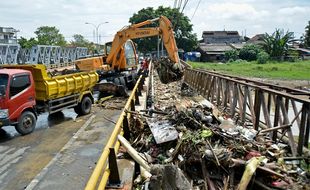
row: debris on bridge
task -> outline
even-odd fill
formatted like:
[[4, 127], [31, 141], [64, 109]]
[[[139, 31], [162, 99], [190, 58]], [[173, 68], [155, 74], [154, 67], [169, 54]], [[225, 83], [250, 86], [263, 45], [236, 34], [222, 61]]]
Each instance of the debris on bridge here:
[[155, 76], [154, 87], [156, 92], [161, 95], [154, 97], [154, 107], [147, 110], [142, 110], [136, 113], [130, 129], [130, 142], [132, 146], [151, 167], [152, 177], [146, 179], [139, 175], [135, 182], [134, 186], [140, 189], [165, 189], [168, 183], [177, 189], [181, 185], [187, 189], [188, 185], [193, 189], [245, 189], [249, 188], [256, 189], [309, 189], [310, 179], [309, 157], [293, 157], [289, 145], [284, 143], [280, 140], [273, 142], [268, 133], [263, 133], [254, 129], [248, 121], [243, 127], [237, 124], [223, 112], [218, 111], [212, 104], [194, 92], [188, 87], [180, 82], [176, 82], [164, 85]]

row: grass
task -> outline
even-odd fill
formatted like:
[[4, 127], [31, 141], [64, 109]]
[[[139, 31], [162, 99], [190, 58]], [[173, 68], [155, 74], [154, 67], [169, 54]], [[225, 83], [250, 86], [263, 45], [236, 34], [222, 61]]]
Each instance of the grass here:
[[265, 78], [276, 79], [299, 80], [310, 80], [310, 60], [306, 61], [288, 62], [277, 62], [271, 61], [264, 64], [258, 64], [255, 60], [254, 62], [238, 61], [223, 64], [215, 63], [189, 62], [194, 68], [198, 68], [202, 69], [211, 70], [228, 74], [240, 76], [251, 77]]

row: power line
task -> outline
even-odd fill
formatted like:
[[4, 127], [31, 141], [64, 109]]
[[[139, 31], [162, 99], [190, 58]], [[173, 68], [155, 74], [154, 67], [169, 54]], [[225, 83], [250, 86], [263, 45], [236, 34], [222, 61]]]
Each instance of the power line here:
[[184, 10], [189, 0], [185, 0], [181, 13], [183, 13]]
[[192, 16], [191, 19], [192, 20], [195, 15], [196, 11], [197, 11], [199, 6], [201, 2], [201, 0], [199, 0], [199, 1]]

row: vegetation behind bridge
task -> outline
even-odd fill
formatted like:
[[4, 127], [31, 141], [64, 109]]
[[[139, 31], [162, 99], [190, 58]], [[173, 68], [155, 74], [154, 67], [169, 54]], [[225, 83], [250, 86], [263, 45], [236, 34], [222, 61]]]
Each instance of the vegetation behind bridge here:
[[297, 80], [310, 80], [310, 60], [305, 61], [287, 62], [268, 61], [267, 64], [257, 64], [257, 61], [253, 61], [249, 62], [241, 60], [236, 61], [223, 64], [215, 63], [190, 62], [189, 63], [195, 68], [200, 68], [232, 75], [249, 77], [268, 78], [274, 79]]

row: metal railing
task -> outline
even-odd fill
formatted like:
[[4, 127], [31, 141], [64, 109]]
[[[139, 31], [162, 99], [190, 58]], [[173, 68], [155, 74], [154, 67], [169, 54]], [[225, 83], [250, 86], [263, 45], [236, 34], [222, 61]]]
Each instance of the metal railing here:
[[119, 181], [118, 171], [117, 167], [116, 158], [115, 154], [117, 154], [120, 144], [117, 137], [119, 134], [124, 135], [124, 137], [128, 139], [129, 131], [129, 120], [132, 115], [130, 112], [135, 110], [135, 105], [139, 105], [139, 95], [141, 95], [141, 91], [143, 87], [144, 80], [145, 80], [143, 76], [140, 76], [134, 88], [133, 89], [131, 94], [127, 101], [125, 106], [115, 126], [110, 138], [107, 143], [104, 149], [90, 178], [85, 188], [87, 190], [104, 189], [108, 181], [116, 183], [115, 182]]
[[[230, 112], [230, 117], [235, 118], [242, 124], [246, 123], [246, 119], [250, 121], [256, 130], [262, 130], [270, 135], [270, 136], [274, 141], [281, 140], [287, 141], [290, 145], [293, 156], [299, 155], [303, 154], [303, 150], [308, 147], [310, 128], [310, 93], [305, 91], [259, 82], [252, 80], [201, 70], [191, 69], [186, 69], [185, 71], [184, 82], [186, 83], [210, 101], [219, 107], [222, 107]], [[293, 126], [295, 131], [297, 131], [297, 142], [292, 131]]]

